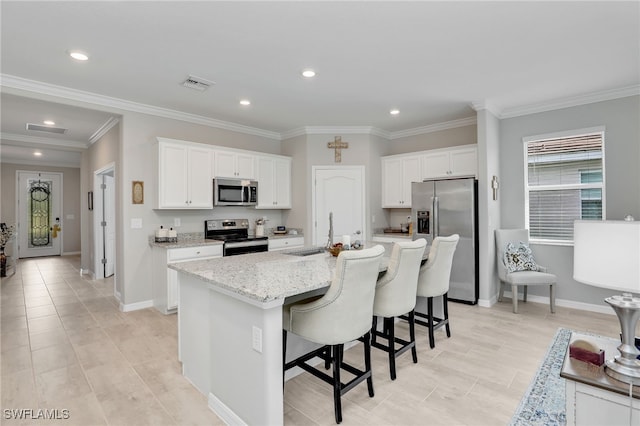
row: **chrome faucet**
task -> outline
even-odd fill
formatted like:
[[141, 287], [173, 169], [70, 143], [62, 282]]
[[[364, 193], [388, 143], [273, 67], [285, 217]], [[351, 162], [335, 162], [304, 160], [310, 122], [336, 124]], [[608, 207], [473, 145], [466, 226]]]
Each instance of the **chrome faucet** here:
[[334, 234], [333, 227], [333, 215], [331, 211], [329, 214], [329, 222], [328, 241], [326, 246], [327, 250], [333, 246], [333, 239], [334, 237], [333, 232]]

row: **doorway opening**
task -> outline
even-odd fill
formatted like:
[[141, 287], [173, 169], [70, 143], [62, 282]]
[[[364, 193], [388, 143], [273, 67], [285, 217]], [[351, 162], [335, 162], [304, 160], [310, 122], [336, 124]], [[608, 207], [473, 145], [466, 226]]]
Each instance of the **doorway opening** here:
[[[93, 221], [94, 251], [94, 274], [96, 279], [102, 279], [112, 277], [115, 273], [116, 246], [115, 205], [115, 166], [113, 163], [105, 167], [94, 172], [94, 200]], [[114, 278], [114, 295], [117, 295], [115, 283]]]

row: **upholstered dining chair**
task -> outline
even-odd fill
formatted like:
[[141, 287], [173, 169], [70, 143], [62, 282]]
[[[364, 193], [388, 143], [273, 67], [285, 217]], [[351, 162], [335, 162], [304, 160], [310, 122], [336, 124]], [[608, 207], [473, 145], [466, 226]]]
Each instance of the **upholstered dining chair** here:
[[[341, 396], [363, 381], [367, 381], [369, 397], [374, 396], [371, 366], [370, 339], [375, 291], [382, 256], [385, 250], [380, 244], [368, 249], [347, 251], [342, 251], [337, 258], [334, 276], [327, 292], [320, 298], [307, 303], [294, 304], [283, 308], [283, 355], [284, 371], [297, 366], [319, 378], [333, 386], [334, 407], [336, 424], [342, 422]], [[307, 340], [324, 346], [286, 363], [286, 350], [287, 332], [293, 333]], [[364, 371], [343, 362], [343, 354], [344, 344], [362, 338], [364, 343]], [[306, 363], [315, 357], [325, 360], [325, 365], [332, 364], [333, 377]], [[340, 373], [342, 369], [356, 376], [346, 384], [342, 383]]]
[[[434, 331], [444, 326], [446, 331], [447, 337], [451, 336], [448, 311], [448, 301], [447, 294], [449, 290], [449, 285], [454, 253], [459, 240], [459, 234], [454, 234], [450, 236], [434, 238], [433, 242], [430, 249], [427, 262], [420, 269], [417, 290], [417, 296], [427, 298], [427, 314], [416, 311], [415, 314], [416, 317], [415, 322], [428, 328], [429, 342], [431, 348], [435, 348], [435, 342]], [[433, 298], [442, 296], [443, 310], [443, 318], [435, 317], [433, 311]]]
[[[495, 231], [496, 253], [496, 260], [500, 284], [498, 301], [502, 301], [504, 290], [503, 283], [511, 286], [513, 312], [518, 314], [518, 287], [523, 285], [523, 301], [527, 302], [527, 286], [532, 285], [548, 285], [550, 290], [550, 311], [555, 314], [555, 285], [558, 279], [554, 274], [548, 273], [546, 268], [537, 264], [533, 258], [529, 246], [529, 233], [527, 229], [504, 229]], [[505, 254], [509, 250], [507, 258], [512, 261], [512, 265], [505, 264]]]
[[[411, 349], [413, 362], [417, 364], [417, 353], [415, 343], [415, 334], [414, 311], [416, 303], [416, 297], [418, 277], [420, 267], [427, 241], [423, 238], [413, 241], [394, 243], [387, 271], [377, 282], [373, 308], [372, 337], [372, 346], [387, 352], [389, 359], [390, 379], [396, 380], [396, 372], [395, 361], [396, 357]], [[407, 315], [409, 323], [409, 330], [410, 340], [408, 341], [395, 336], [395, 318], [402, 315]], [[384, 322], [383, 331], [377, 331], [377, 317], [382, 317]], [[378, 342], [376, 337], [386, 338], [386, 344]], [[401, 344], [400, 348], [396, 349], [396, 344]]]

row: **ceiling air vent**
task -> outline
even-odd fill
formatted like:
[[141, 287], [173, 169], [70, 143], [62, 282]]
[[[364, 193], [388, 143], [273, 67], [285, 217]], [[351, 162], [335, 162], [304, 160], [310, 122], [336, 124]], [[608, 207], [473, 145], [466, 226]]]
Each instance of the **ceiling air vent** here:
[[191, 75], [181, 84], [185, 87], [193, 89], [200, 91], [204, 91], [211, 86], [215, 85], [215, 83], [202, 78]]
[[66, 133], [68, 129], [49, 126], [45, 126], [31, 123], [26, 123], [26, 130], [45, 132], [57, 134], [64, 134]]

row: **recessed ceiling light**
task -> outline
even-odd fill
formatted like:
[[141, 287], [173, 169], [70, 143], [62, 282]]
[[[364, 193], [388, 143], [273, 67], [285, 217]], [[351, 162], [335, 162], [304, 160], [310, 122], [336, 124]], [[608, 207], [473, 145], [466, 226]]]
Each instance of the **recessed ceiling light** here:
[[307, 78], [310, 78], [315, 76], [316, 75], [315, 71], [311, 70], [312, 69], [307, 69], [302, 72], [302, 75]]
[[71, 57], [79, 61], [86, 61], [89, 59], [88, 55], [82, 52], [78, 51], [70, 51], [69, 54]]
[[248, 100], [245, 99], [241, 100], [240, 99], [240, 104], [244, 106], [247, 106], [251, 104], [252, 103]]
[[44, 122], [43, 120], [43, 124], [47, 125], [51, 125], [51, 126], [55, 125], [55, 122], [51, 120], [45, 120]]
[[36, 151], [32, 154], [35, 156], [42, 156], [42, 153], [40, 151]]
[[390, 109], [390, 114], [393, 115], [397, 115], [401, 112], [397, 109], [392, 109], [391, 111]]

